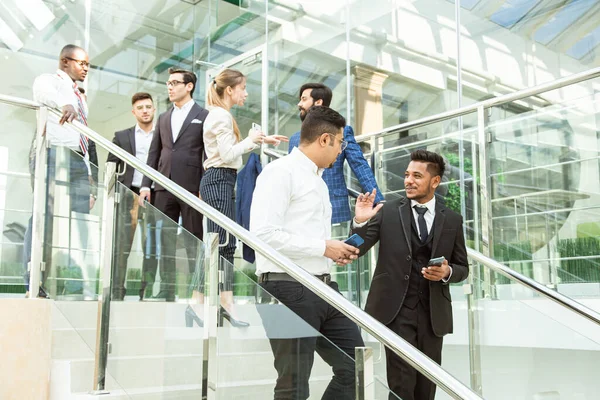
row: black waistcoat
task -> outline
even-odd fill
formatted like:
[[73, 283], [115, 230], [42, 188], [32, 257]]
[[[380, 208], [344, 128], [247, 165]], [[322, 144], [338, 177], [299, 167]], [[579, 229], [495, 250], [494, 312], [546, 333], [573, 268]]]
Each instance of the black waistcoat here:
[[433, 238], [433, 225], [425, 243], [421, 242], [414, 219], [413, 214], [411, 209], [412, 225], [411, 234], [412, 258], [409, 287], [403, 305], [409, 308], [414, 309], [420, 300], [425, 308], [429, 308], [429, 281], [424, 278], [421, 272], [422, 268], [427, 266], [428, 261], [431, 259]]

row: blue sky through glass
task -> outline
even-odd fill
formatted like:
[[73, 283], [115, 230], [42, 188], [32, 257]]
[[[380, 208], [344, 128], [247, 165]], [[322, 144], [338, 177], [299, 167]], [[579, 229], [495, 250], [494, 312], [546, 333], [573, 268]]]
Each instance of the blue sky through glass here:
[[500, 9], [490, 16], [490, 20], [506, 28], [510, 28], [525, 16], [540, 0], [508, 0], [503, 3]]
[[571, 25], [594, 5], [599, 0], [572, 0], [559, 11], [545, 24], [535, 32], [534, 39], [541, 44], [547, 45], [560, 34]]
[[567, 52], [568, 55], [577, 59], [581, 59], [582, 58], [600, 44], [600, 26], [589, 33], [572, 46]]

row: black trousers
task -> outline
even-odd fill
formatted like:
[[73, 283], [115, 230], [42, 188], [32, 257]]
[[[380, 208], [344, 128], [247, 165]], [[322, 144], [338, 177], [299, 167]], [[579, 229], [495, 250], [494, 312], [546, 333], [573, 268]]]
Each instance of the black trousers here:
[[[309, 382], [315, 351], [331, 366], [334, 375], [321, 399], [338, 400], [355, 399], [355, 366], [354, 361], [355, 347], [360, 347], [364, 344], [357, 325], [300, 283], [284, 281], [270, 281], [260, 284], [265, 290], [276, 298], [305, 322], [281, 320], [286, 317], [280, 313], [272, 313], [268, 306], [258, 308], [266, 330], [274, 356], [274, 365], [278, 374], [274, 395], [275, 400], [305, 400], [310, 396]], [[338, 292], [337, 282], [330, 282], [330, 286]]]
[[[402, 306], [397, 316], [388, 326], [392, 330], [437, 363], [441, 365], [443, 338], [436, 336], [433, 332], [429, 307], [419, 301], [414, 309]], [[402, 400], [433, 400], [435, 396], [436, 386], [429, 380], [393, 352], [386, 348], [387, 379], [389, 388]], [[398, 398], [390, 395], [390, 400]]]
[[[183, 227], [194, 236], [184, 233], [183, 238], [188, 260], [189, 274], [194, 274], [197, 265], [201, 265], [201, 260], [197, 260], [198, 239], [201, 241], [203, 237], [202, 215], [197, 211], [165, 190], [156, 191], [155, 207], [167, 216], [169, 220], [163, 220], [161, 230], [161, 258], [160, 267], [161, 289], [161, 296], [165, 297], [167, 301], [174, 301], [176, 290], [176, 265], [175, 258], [177, 243], [177, 234], [179, 217], [181, 214]], [[193, 194], [197, 196], [198, 192]]]
[[[137, 206], [139, 188], [131, 187], [131, 192], [122, 187], [120, 191], [123, 195], [117, 206], [117, 218], [115, 226], [115, 244], [112, 281], [112, 299], [118, 301], [124, 299], [126, 292], [125, 285], [127, 270], [127, 263], [132, 245], [137, 223], [144, 220], [146, 227], [143, 231], [142, 238], [144, 257], [142, 267], [142, 279], [140, 293], [140, 298], [142, 298], [148, 282], [153, 283], [156, 274], [158, 261], [156, 254], [157, 249], [155, 211]], [[154, 191], [151, 191], [151, 204], [154, 205]]]

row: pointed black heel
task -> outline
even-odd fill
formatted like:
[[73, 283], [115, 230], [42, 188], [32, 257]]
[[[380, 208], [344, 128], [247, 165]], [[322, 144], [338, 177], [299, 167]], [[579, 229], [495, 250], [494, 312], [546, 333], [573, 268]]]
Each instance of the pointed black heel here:
[[195, 322], [198, 326], [199, 327], [203, 327], [203, 320], [198, 317], [198, 316], [192, 308], [188, 305], [185, 311], [186, 328], [187, 327], [193, 327], [193, 323]]
[[221, 325], [222, 327], [222, 320], [226, 318], [233, 327], [240, 327], [238, 328], [248, 327], [250, 324], [247, 322], [235, 319], [229, 313], [223, 306], [220, 306], [220, 311]]

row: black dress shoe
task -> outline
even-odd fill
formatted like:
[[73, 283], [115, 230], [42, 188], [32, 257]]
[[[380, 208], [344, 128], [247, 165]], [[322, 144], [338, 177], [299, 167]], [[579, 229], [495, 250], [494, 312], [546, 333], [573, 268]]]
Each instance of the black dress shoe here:
[[188, 305], [185, 311], [186, 328], [187, 327], [193, 327], [193, 326], [194, 321], [198, 326], [199, 327], [203, 327], [203, 320], [199, 318], [197, 314], [195, 312], [190, 305]]
[[221, 318], [227, 319], [232, 326], [235, 327], [248, 327], [250, 324], [247, 322], [239, 320], [237, 320], [231, 316], [227, 310], [222, 306], [220, 306], [220, 314]]
[[44, 289], [40, 286], [38, 294], [38, 298], [42, 298], [49, 299], [50, 297]]

